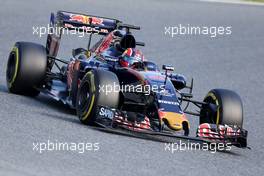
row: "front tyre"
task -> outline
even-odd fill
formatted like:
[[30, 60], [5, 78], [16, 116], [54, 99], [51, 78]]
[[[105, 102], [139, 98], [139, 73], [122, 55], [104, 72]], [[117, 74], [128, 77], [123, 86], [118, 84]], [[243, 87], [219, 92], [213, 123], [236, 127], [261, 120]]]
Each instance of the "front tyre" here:
[[[105, 106], [112, 108], [117, 108], [119, 103], [119, 91], [114, 91], [113, 89], [115, 85], [119, 85], [119, 81], [116, 75], [113, 73], [109, 71], [103, 70], [92, 70], [88, 72], [85, 75], [82, 80], [77, 94], [76, 105], [77, 114], [79, 118], [82, 123], [90, 125], [94, 124], [94, 123], [96, 119], [96, 113], [98, 105]], [[106, 91], [106, 87], [110, 88], [113, 90], [111, 91]]]
[[204, 102], [208, 103], [207, 105], [203, 105], [200, 112], [200, 124], [205, 123], [228, 125], [236, 125], [242, 128], [243, 122], [243, 107], [241, 99], [239, 95], [233, 91], [224, 89], [214, 89], [210, 91], [204, 99]]
[[8, 61], [6, 72], [6, 77], [8, 90], [12, 93], [25, 95], [34, 96], [38, 95], [40, 93], [35, 88], [45, 79], [47, 64], [47, 59], [46, 50], [44, 46], [38, 44], [27, 42], [16, 42], [9, 56]]

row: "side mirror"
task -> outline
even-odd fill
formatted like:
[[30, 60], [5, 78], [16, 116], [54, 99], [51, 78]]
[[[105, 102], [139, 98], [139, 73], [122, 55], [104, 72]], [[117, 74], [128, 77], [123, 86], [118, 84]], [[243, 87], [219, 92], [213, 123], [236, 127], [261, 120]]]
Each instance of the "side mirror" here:
[[159, 71], [159, 69], [157, 65], [153, 62], [147, 61], [142, 62], [144, 63], [146, 70], [151, 71]]
[[82, 48], [78, 48], [76, 49], [72, 49], [72, 56], [75, 57], [80, 54], [83, 53], [84, 53], [86, 56], [88, 51], [86, 49]]
[[174, 67], [172, 66], [167, 65], [163, 65], [162, 68], [163, 70], [168, 71], [174, 71]]
[[165, 77], [166, 75], [164, 84], [166, 84], [167, 78], [169, 75], [168, 76], [168, 71], [174, 71], [174, 67], [172, 66], [166, 65], [162, 65], [162, 69], [165, 70]]
[[175, 88], [175, 89], [180, 90], [186, 87], [186, 79], [183, 75], [179, 74], [173, 74], [169, 77], [171, 78], [171, 82], [172, 82]]

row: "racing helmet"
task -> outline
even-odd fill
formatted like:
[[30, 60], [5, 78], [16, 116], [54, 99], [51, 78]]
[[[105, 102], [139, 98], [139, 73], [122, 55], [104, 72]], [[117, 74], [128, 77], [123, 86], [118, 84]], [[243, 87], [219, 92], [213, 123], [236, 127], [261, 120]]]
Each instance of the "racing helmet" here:
[[123, 53], [120, 58], [119, 61], [121, 67], [131, 67], [137, 63], [142, 63], [144, 61], [144, 57], [142, 53], [138, 50], [134, 48], [127, 48]]

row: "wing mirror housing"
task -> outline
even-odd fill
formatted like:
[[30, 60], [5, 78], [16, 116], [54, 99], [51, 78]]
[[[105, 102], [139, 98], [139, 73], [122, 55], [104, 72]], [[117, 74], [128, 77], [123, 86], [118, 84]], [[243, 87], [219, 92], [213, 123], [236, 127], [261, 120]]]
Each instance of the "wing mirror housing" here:
[[167, 72], [168, 71], [174, 71], [174, 67], [172, 66], [167, 65], [163, 65], [162, 68], [164, 70]]
[[72, 52], [72, 56], [75, 57], [80, 54], [84, 54], [88, 57], [90, 57], [91, 53], [90, 55], [90, 52], [83, 48], [75, 48], [77, 49], [73, 49]]

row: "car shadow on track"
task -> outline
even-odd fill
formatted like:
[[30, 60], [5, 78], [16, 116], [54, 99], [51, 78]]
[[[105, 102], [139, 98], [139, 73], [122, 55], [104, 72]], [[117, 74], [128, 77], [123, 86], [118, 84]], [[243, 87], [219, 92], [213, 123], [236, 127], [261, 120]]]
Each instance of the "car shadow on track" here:
[[61, 101], [57, 101], [45, 95], [40, 94], [40, 95], [34, 98], [32, 98], [45, 106], [47, 106], [49, 108], [59, 112], [64, 113], [71, 115], [76, 115], [76, 114], [75, 110], [71, 108], [67, 105], [63, 104]]
[[0, 85], [0, 92], [8, 92], [7, 87], [3, 85]]
[[[23, 100], [19, 99], [16, 101], [21, 101], [22, 104], [26, 104], [29, 106], [39, 108], [51, 109], [60, 113], [66, 114], [66, 116], [61, 115], [57, 115], [53, 113], [46, 111], [48, 112], [40, 112], [40, 114], [48, 117], [52, 117], [66, 121], [81, 124], [77, 118], [72, 118], [73, 115], [77, 116], [75, 110], [72, 109], [62, 103], [63, 102], [57, 101], [45, 95], [41, 94], [36, 97], [32, 97], [24, 96]], [[7, 88], [5, 85], [1, 85], [0, 83], [0, 91], [1, 93], [10, 94], [10, 96], [19, 96], [23, 97], [23, 95], [17, 95], [9, 93]]]

